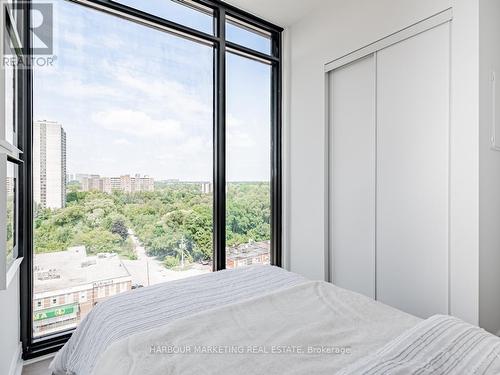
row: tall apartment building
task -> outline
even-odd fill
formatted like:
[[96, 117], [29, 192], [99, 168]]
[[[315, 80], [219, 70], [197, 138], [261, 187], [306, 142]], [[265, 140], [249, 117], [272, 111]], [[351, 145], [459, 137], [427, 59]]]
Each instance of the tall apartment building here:
[[33, 191], [35, 203], [45, 208], [61, 208], [65, 206], [66, 198], [66, 134], [61, 124], [51, 121], [34, 121], [33, 128]]

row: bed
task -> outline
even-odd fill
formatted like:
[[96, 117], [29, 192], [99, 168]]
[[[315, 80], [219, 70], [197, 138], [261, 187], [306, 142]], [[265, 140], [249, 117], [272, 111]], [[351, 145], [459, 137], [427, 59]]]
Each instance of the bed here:
[[54, 374], [95, 375], [122, 374], [307, 374], [444, 374], [500, 374], [500, 339], [452, 317], [438, 316], [424, 321], [358, 294], [337, 287], [328, 283], [310, 281], [296, 274], [272, 266], [252, 266], [243, 269], [223, 271], [127, 292], [96, 306], [80, 325], [66, 345], [57, 354], [51, 365]]

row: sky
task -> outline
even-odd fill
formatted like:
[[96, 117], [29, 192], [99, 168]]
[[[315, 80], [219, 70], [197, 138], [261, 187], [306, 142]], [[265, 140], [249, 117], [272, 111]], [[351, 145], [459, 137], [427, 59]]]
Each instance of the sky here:
[[[213, 47], [197, 43], [65, 1], [54, 1], [54, 39], [56, 60], [52, 67], [36, 67], [34, 73], [34, 119], [60, 122], [67, 133], [67, 170], [69, 174], [84, 173], [114, 176], [138, 173], [151, 176], [158, 180], [177, 179], [184, 181], [212, 181], [213, 125]], [[268, 181], [270, 176], [270, 66], [228, 53], [227, 61], [227, 181]], [[141, 4], [146, 10], [203, 31], [210, 32], [211, 18], [169, 0], [122, 0], [129, 5]], [[227, 37], [262, 51], [270, 48], [264, 40], [233, 28]]]

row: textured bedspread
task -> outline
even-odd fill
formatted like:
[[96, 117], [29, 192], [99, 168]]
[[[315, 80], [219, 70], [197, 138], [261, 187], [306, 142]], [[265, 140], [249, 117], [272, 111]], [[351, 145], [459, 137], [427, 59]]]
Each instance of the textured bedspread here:
[[93, 375], [119, 374], [124, 375], [207, 375], [211, 374], [224, 375], [284, 375], [331, 375], [354, 361], [378, 350], [391, 340], [418, 323], [419, 319], [357, 294], [339, 288], [324, 282], [307, 282], [299, 285], [173, 321], [155, 329], [139, 333], [122, 340], [114, 342], [99, 360]]
[[500, 338], [494, 336], [479, 328], [466, 323], [456, 318], [438, 315], [430, 318], [420, 323], [389, 343], [378, 352], [363, 359], [343, 371], [338, 375], [404, 375], [408, 374], [419, 375], [500, 375]]
[[55, 374], [90, 375], [97, 361], [112, 343], [137, 333], [157, 328], [177, 319], [207, 310], [296, 285], [306, 281], [303, 277], [275, 267], [265, 266], [253, 266], [247, 268], [223, 271], [157, 285], [120, 294], [103, 303], [97, 305], [81, 323], [68, 342], [57, 354], [50, 367]]

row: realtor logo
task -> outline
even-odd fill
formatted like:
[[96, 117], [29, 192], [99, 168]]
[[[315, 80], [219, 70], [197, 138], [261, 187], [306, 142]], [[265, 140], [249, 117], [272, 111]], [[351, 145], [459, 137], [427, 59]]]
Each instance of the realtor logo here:
[[[32, 56], [41, 56], [52, 55], [54, 51], [53, 44], [53, 4], [49, 3], [30, 3], [31, 10], [30, 14], [31, 20], [28, 30], [32, 42], [31, 51]], [[24, 10], [27, 5], [27, 2], [17, 2], [13, 4], [6, 4], [4, 9], [6, 22], [5, 25], [6, 28], [4, 44], [4, 56], [10, 56], [16, 53], [19, 54], [19, 50], [24, 42], [23, 31], [18, 25], [24, 24]]]
[[49, 3], [31, 3], [31, 23], [30, 30], [32, 41], [32, 55], [53, 55], [53, 5]]

